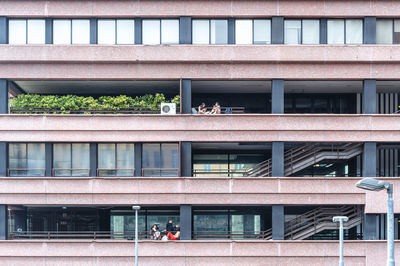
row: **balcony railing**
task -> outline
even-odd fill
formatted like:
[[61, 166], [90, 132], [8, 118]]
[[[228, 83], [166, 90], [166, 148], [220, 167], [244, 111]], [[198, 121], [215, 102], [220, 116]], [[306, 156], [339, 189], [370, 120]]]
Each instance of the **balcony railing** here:
[[68, 177], [72, 176], [77, 177], [88, 177], [90, 174], [90, 169], [86, 168], [53, 168], [52, 171], [52, 176], [55, 177]]
[[243, 177], [247, 176], [248, 169], [235, 170], [231, 170], [225, 169], [227, 170], [212, 170], [208, 171], [200, 170], [193, 170], [193, 177]]
[[97, 176], [100, 177], [134, 177], [135, 175], [135, 169], [133, 168], [98, 168], [97, 171]]
[[44, 177], [45, 175], [46, 169], [44, 168], [9, 168], [8, 171], [8, 176], [16, 177], [33, 176], [37, 176]]
[[47, 108], [49, 109], [37, 108], [17, 108], [13, 107], [9, 109], [11, 114], [65, 114], [66, 112], [69, 114], [159, 114], [161, 109], [145, 108], [142, 107], [138, 108], [121, 108], [117, 110], [99, 109], [90, 109], [68, 110], [55, 109]]
[[177, 168], [142, 168], [142, 175], [143, 177], [160, 176], [171, 177], [175, 177], [179, 176], [179, 169]]

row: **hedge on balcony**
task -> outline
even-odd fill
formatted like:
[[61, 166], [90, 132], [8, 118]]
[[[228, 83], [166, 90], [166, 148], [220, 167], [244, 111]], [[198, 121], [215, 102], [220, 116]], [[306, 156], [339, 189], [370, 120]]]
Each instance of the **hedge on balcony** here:
[[144, 96], [130, 97], [125, 95], [115, 96], [102, 96], [96, 99], [92, 97], [88, 97], [73, 95], [64, 95], [66, 96], [52, 95], [24, 94], [19, 94], [16, 98], [11, 99], [10, 106], [11, 111], [15, 113], [59, 113], [66, 114], [83, 112], [88, 114], [108, 111], [114, 113], [118, 113], [118, 111], [134, 112], [147, 111], [159, 112], [161, 103], [164, 102], [172, 102], [177, 104], [177, 109], [179, 108], [180, 100], [180, 96], [179, 95], [167, 100], [163, 93], [157, 93], [154, 95], [150, 94], [142, 95]]

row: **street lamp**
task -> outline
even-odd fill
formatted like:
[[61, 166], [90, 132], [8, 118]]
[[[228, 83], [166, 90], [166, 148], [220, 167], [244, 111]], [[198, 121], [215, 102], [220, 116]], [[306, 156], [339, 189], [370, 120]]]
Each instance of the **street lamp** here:
[[132, 209], [135, 210], [135, 266], [138, 266], [138, 211], [142, 208], [139, 206], [132, 206]]
[[339, 266], [344, 266], [343, 253], [343, 237], [344, 239], [343, 230], [343, 223], [348, 221], [348, 217], [344, 216], [336, 216], [332, 218], [333, 222], [339, 222], [340, 226], [339, 231], [339, 241], [340, 239], [339, 251], [340, 255]]
[[394, 249], [394, 231], [393, 196], [393, 184], [383, 181], [370, 178], [365, 178], [355, 183], [358, 188], [374, 191], [379, 191], [385, 189], [387, 190], [388, 197], [387, 206], [388, 204], [387, 211], [387, 266], [395, 266]]

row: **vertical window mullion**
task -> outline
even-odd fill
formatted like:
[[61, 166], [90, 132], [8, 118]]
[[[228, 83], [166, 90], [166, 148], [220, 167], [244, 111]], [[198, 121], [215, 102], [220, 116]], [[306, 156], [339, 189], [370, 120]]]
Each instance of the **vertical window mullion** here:
[[115, 30], [114, 42], [115, 46], [117, 43], [117, 37], [118, 33], [117, 26], [118, 21], [119, 20], [115, 19], [115, 24], [114, 22]]

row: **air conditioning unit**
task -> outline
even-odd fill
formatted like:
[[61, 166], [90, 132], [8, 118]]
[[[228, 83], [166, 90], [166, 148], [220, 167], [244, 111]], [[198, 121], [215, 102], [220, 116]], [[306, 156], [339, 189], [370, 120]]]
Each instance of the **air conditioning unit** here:
[[171, 115], [176, 114], [176, 104], [174, 103], [161, 103], [161, 114], [164, 115]]

